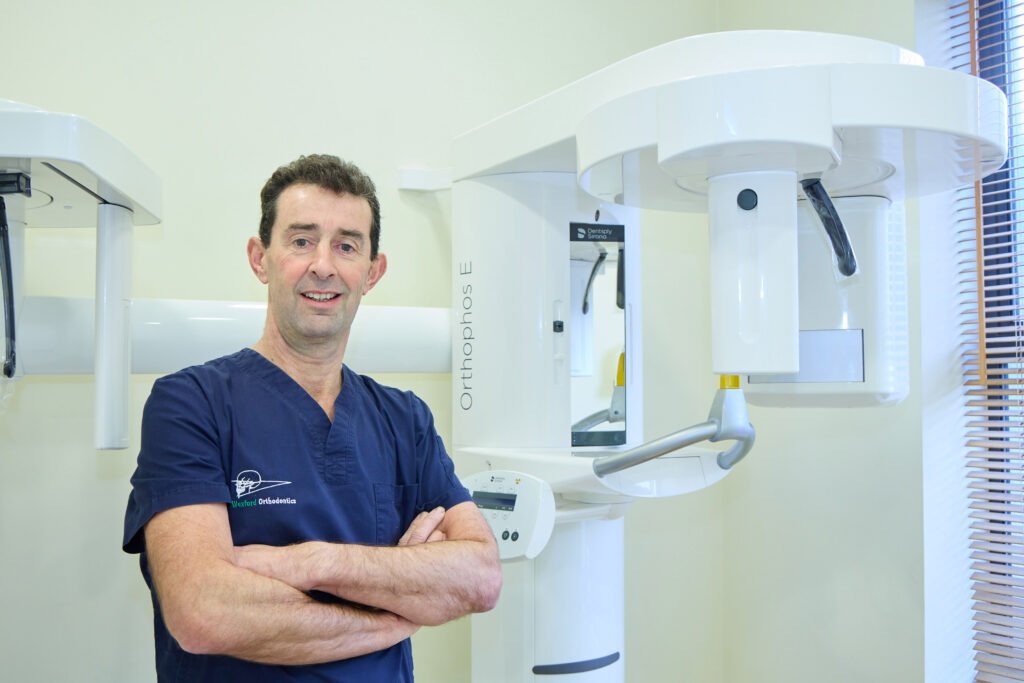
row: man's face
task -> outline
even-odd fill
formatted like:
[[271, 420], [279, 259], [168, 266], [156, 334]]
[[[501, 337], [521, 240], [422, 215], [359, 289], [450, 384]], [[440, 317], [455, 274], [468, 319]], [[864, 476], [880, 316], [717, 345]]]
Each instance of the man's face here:
[[251, 266], [259, 279], [268, 286], [268, 314], [285, 340], [294, 348], [341, 338], [346, 339], [362, 295], [374, 286], [386, 270], [386, 261], [382, 253], [370, 261], [370, 228], [372, 216], [367, 200], [347, 194], [339, 195], [315, 185], [297, 184], [284, 189], [277, 201], [276, 219], [272, 228], [270, 246], [265, 248], [257, 238], [250, 239], [248, 250]]

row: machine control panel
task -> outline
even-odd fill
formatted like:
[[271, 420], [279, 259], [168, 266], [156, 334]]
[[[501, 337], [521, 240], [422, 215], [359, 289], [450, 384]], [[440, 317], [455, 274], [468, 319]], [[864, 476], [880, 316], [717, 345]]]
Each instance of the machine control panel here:
[[525, 473], [502, 470], [480, 472], [463, 479], [463, 484], [469, 489], [474, 501], [490, 527], [497, 541], [500, 559], [505, 561], [523, 558], [531, 559], [537, 556], [548, 542], [554, 526], [555, 510], [554, 496], [549, 484], [541, 479]]

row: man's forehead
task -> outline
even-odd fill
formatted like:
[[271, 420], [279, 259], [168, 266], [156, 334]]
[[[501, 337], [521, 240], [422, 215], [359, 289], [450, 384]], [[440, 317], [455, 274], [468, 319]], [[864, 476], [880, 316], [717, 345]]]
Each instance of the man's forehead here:
[[367, 199], [348, 193], [338, 193], [314, 184], [299, 183], [288, 186], [278, 197], [275, 226], [287, 229], [318, 229], [329, 232], [350, 232], [354, 230], [369, 235], [372, 219], [372, 211]]

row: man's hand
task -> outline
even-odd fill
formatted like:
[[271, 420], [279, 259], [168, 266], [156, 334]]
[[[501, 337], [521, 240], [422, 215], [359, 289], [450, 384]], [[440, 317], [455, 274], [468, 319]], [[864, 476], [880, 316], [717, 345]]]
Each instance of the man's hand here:
[[397, 543], [399, 547], [446, 540], [446, 535], [438, 528], [444, 519], [445, 511], [443, 507], [438, 507], [430, 511], [423, 511], [417, 516]]
[[302, 592], [320, 591], [332, 594], [347, 601], [391, 612], [419, 625], [437, 625], [469, 613], [490, 610], [497, 600], [501, 585], [501, 572], [496, 545], [492, 533], [473, 502], [468, 500], [449, 509], [438, 508], [420, 513], [412, 522], [395, 547], [381, 547], [313, 541], [280, 547], [251, 545], [234, 547], [234, 564], [268, 578], [276, 579]]
[[[235, 565], [266, 577], [282, 581], [299, 590], [306, 592], [314, 588], [309, 582], [309, 575], [307, 562], [312, 560], [314, 556], [312, 544], [318, 542], [310, 542], [291, 546], [273, 546], [257, 544], [235, 547]], [[446, 535], [438, 528], [444, 520], [445, 510], [442, 506], [432, 510], [419, 513], [397, 543], [399, 547], [446, 540]]]

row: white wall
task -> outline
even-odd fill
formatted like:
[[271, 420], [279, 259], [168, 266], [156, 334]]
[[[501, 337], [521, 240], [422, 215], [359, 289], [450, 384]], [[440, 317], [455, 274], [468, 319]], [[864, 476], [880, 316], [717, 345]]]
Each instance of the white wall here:
[[[16, 3], [3, 14], [4, 51], [16, 65], [0, 72], [0, 96], [83, 115], [120, 137], [165, 179], [164, 224], [137, 230], [133, 292], [136, 297], [262, 299], [264, 294], [245, 264], [244, 245], [258, 221], [257, 191], [272, 168], [304, 152], [327, 151], [352, 159], [374, 176], [380, 188], [389, 271], [368, 304], [449, 305], [449, 197], [398, 192], [394, 172], [404, 165], [447, 166], [452, 136], [622, 57], [673, 38], [723, 28], [793, 28], [849, 32], [913, 46], [913, 5], [909, 0], [850, 2], [663, 0], [490, 3], [476, 2], [179, 2], [160, 5], [112, 0], [100, 7], [71, 0]], [[753, 409], [759, 446], [722, 484], [688, 497], [637, 503], [627, 519], [627, 672], [629, 681], [784, 682], [922, 680], [921, 376], [913, 372], [911, 398], [899, 407], [850, 411]], [[152, 677], [151, 614], [136, 562], [119, 551], [121, 517], [137, 447], [119, 454], [91, 450], [92, 377], [30, 377], [19, 383], [0, 420], [0, 659], [12, 680], [146, 680]], [[653, 437], [704, 417], [715, 386], [709, 363], [705, 220], [651, 212], [645, 216], [645, 429]], [[29, 230], [26, 293], [77, 296], [93, 287], [94, 230]], [[418, 681], [468, 681], [468, 620], [437, 629], [424, 629], [414, 638]], [[447, 375], [387, 378], [427, 398], [444, 433], [450, 423]], [[137, 420], [153, 377], [135, 377], [132, 396]]]

